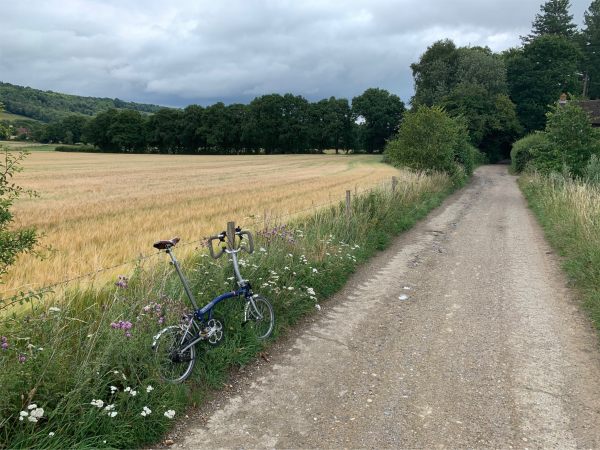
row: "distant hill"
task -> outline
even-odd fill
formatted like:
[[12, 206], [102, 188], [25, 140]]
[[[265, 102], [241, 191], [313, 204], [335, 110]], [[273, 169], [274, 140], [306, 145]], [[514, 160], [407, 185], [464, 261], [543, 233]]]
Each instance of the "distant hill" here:
[[141, 112], [152, 113], [158, 111], [162, 107], [157, 105], [128, 102], [117, 99], [78, 96], [47, 91], [0, 82], [0, 102], [4, 104], [5, 112], [45, 122], [49, 122], [60, 119], [71, 114], [80, 114], [92, 116], [98, 113], [112, 108], [136, 110]]

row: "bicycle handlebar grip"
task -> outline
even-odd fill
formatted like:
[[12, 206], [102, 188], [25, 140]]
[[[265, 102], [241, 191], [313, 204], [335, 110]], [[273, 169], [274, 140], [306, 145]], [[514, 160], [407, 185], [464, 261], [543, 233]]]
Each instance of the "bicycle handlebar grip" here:
[[247, 247], [242, 247], [243, 250], [250, 254], [254, 253], [254, 245], [253, 236], [249, 231], [245, 230], [239, 233], [240, 237], [245, 236], [247, 237], [248, 242], [249, 246]]
[[212, 244], [214, 240], [218, 240], [222, 243], [222, 236], [210, 236], [208, 240], [208, 244], [210, 256], [214, 259], [217, 259], [221, 257], [225, 252], [226, 251], [222, 248], [221, 248], [219, 253], [215, 254], [213, 244]]

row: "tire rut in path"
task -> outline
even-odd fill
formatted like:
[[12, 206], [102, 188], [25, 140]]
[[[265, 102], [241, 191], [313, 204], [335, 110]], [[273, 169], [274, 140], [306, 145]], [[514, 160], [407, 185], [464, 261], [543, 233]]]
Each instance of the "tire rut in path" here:
[[470, 186], [453, 196], [428, 218], [396, 240], [392, 247], [360, 270], [298, 338], [276, 354], [241, 393], [224, 398], [202, 425], [190, 423], [178, 448], [239, 447], [331, 448], [348, 447], [509, 447], [600, 448], [600, 360], [596, 336], [565, 286], [566, 282], [513, 178], [502, 165], [479, 167]]

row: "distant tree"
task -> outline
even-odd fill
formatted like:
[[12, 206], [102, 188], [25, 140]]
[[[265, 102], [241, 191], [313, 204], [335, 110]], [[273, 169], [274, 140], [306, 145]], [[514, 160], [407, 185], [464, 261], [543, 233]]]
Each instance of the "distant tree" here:
[[104, 151], [116, 151], [112, 140], [111, 127], [113, 123], [117, 120], [118, 112], [116, 109], [110, 109], [97, 115], [91, 119], [84, 129], [83, 136], [85, 141], [93, 144]]
[[[8, 139], [10, 134], [8, 126], [7, 126], [2, 123], [0, 123], [0, 139]], [[4, 106], [2, 102], [0, 102], [0, 112], [1, 114], [4, 110]]]
[[60, 121], [62, 130], [64, 134], [60, 141], [67, 144], [71, 144], [78, 143], [83, 141], [83, 132], [90, 118], [80, 114], [73, 114], [67, 116]]
[[405, 106], [398, 96], [394, 95], [383, 89], [373, 88], [369, 88], [361, 95], [353, 98], [352, 103], [352, 111], [355, 117], [362, 116], [364, 119], [364, 124], [360, 125], [363, 129], [364, 148], [369, 153], [383, 150], [387, 141], [394, 133], [398, 127], [405, 111]]
[[183, 149], [187, 152], [194, 153], [200, 153], [202, 149], [206, 147], [206, 137], [203, 133], [203, 129], [202, 125], [204, 116], [204, 107], [197, 105], [190, 105], [183, 110], [182, 124], [180, 129], [181, 134], [180, 138]]
[[437, 103], [446, 95], [457, 82], [457, 69], [459, 56], [455, 43], [447, 39], [438, 41], [431, 45], [421, 57], [419, 62], [411, 64], [415, 86], [415, 93], [411, 100], [413, 106], [423, 105], [432, 106]]
[[146, 124], [146, 137], [148, 145], [160, 153], [178, 153], [182, 147], [181, 137], [182, 133], [183, 111], [170, 108], [164, 108], [148, 117]]
[[511, 51], [506, 53], [507, 72], [510, 96], [517, 106], [517, 113], [522, 124], [527, 132], [543, 129], [550, 104], [556, 103], [562, 93], [581, 93], [581, 81], [578, 71], [582, 55], [577, 45], [571, 40], [565, 37], [556, 35], [543, 35], [532, 40], [521, 49]]
[[600, 0], [593, 0], [589, 8], [584, 14], [584, 20], [585, 26], [582, 33], [584, 60], [584, 71], [588, 77], [588, 95], [590, 99], [600, 99]]
[[549, 35], [558, 36], [573, 40], [576, 35], [576, 26], [573, 20], [573, 15], [569, 14], [570, 0], [550, 0], [540, 6], [541, 13], [537, 13], [532, 25], [532, 31], [530, 35], [522, 38], [524, 43], [528, 43], [541, 36]]
[[125, 152], [137, 152], [144, 151], [147, 146], [145, 135], [145, 124], [144, 118], [140, 112], [132, 110], [121, 110], [116, 113], [108, 129], [108, 135], [110, 138], [113, 149]]

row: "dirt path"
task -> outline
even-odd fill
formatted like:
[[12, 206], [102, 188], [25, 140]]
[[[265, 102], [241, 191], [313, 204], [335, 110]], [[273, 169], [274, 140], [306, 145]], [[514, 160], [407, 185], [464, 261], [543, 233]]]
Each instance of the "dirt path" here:
[[435, 214], [396, 241], [393, 247], [362, 269], [303, 332], [273, 353], [271, 360], [241, 381], [239, 393], [226, 394], [215, 402], [204, 423], [191, 425], [174, 447], [197, 448], [231, 447], [324, 448], [361, 447], [378, 448], [491, 447], [600, 448], [600, 355], [595, 334], [566, 287], [566, 281], [537, 224], [505, 166], [480, 167], [471, 185], [447, 201]]

